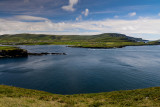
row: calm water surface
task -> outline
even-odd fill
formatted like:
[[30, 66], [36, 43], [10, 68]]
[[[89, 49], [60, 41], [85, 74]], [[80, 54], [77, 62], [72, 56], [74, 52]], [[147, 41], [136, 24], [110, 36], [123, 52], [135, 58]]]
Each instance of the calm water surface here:
[[55, 56], [57, 55], [35, 56], [31, 56], [27, 58], [18, 58], [4, 59], [0, 59], [0, 84], [2, 84], [20, 87], [41, 90], [58, 94], [67, 94], [88, 93], [105, 92], [117, 90], [123, 90], [143, 88], [156, 86], [160, 86], [160, 46], [149, 46], [127, 47], [119, 49], [97, 49], [75, 48], [71, 48], [63, 46], [54, 46], [52, 45], [46, 46], [19, 46], [32, 52], [64, 52], [68, 55], [63, 55]]

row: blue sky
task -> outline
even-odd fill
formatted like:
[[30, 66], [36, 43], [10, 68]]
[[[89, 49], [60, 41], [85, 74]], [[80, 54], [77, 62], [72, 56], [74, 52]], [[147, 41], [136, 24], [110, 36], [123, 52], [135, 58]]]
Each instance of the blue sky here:
[[104, 33], [122, 33], [131, 36], [137, 37], [141, 37], [145, 39], [155, 40], [156, 39], [160, 39], [160, 0], [0, 0], [0, 34], [4, 34], [27, 33], [33, 33], [56, 34], [77, 34], [90, 35]]

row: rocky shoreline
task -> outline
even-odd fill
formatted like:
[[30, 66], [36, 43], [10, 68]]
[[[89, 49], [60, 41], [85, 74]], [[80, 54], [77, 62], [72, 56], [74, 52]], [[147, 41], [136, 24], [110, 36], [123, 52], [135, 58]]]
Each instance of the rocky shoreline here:
[[28, 55], [40, 56], [45, 55], [68, 55], [65, 53], [50, 53], [44, 52], [46, 53], [28, 53]]
[[0, 50], [0, 58], [9, 58], [22, 57], [28, 57], [28, 53], [27, 50], [21, 49], [15, 49], [13, 50]]
[[28, 53], [28, 51], [27, 50], [16, 48], [18, 49], [10, 50], [0, 50], [0, 58], [13, 58], [22, 57], [35, 56], [49, 55], [68, 55], [65, 53], [50, 53], [46, 52], [40, 53]]

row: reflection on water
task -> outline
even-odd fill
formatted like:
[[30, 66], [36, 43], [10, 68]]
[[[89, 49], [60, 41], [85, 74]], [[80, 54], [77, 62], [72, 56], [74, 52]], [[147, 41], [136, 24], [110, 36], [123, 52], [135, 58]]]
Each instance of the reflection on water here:
[[53, 45], [45, 46], [20, 46], [23, 48], [29, 50], [29, 52], [52, 52], [67, 53], [67, 55], [57, 55], [35, 56], [31, 56], [27, 58], [22, 58], [0, 59], [0, 84], [4, 84], [26, 88], [41, 90], [59, 94], [68, 94], [87, 93], [104, 92], [117, 90], [121, 90], [143, 88], [155, 86], [160, 86], [160, 53], [160, 46], [147, 46], [131, 47], [127, 47], [119, 49], [95, 49], [71, 48], [63, 46], [51, 46]]

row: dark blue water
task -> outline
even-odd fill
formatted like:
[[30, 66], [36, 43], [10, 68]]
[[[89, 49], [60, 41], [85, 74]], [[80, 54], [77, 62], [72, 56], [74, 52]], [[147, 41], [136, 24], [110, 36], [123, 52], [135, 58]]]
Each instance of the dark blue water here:
[[143, 88], [156, 86], [160, 86], [160, 46], [149, 46], [127, 47], [119, 49], [97, 49], [75, 48], [71, 48], [63, 46], [21, 46], [21, 47], [30, 51], [31, 52], [64, 52], [68, 55], [60, 55], [32, 56], [25, 58], [0, 59], [0, 84], [2, 84], [20, 87], [41, 90], [54, 93], [61, 94], [67, 94], [88, 93], [105, 92], [117, 90], [123, 90]]

